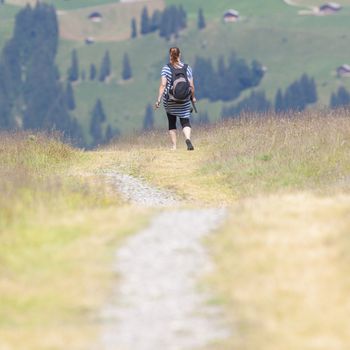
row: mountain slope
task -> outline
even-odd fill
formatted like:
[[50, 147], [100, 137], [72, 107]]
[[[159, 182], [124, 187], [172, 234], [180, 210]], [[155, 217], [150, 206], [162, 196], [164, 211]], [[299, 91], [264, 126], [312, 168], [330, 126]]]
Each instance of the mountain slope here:
[[[188, 29], [181, 33], [180, 38], [169, 43], [153, 34], [135, 39], [119, 40], [128, 37], [130, 30], [130, 14], [137, 15], [131, 8], [136, 8], [134, 4], [124, 4], [118, 10], [119, 18], [124, 18], [110, 30], [101, 23], [92, 24], [86, 17], [86, 13], [99, 8], [103, 13], [105, 6], [119, 6], [119, 4], [102, 5], [107, 1], [99, 1], [100, 6], [82, 9], [76, 9], [81, 3], [76, 1], [75, 11], [70, 11], [67, 7], [65, 15], [60, 16], [61, 32], [67, 37], [75, 38], [80, 40], [67, 40], [62, 37], [57, 62], [64, 77], [70, 63], [70, 55], [73, 48], [77, 49], [81, 70], [85, 70], [87, 77], [91, 62], [99, 66], [106, 49], [110, 51], [113, 75], [107, 84], [87, 81], [74, 84], [77, 103], [77, 108], [74, 113], [81, 122], [87, 136], [90, 118], [89, 114], [97, 98], [101, 98], [111, 124], [125, 133], [140, 129], [146, 105], [153, 102], [157, 94], [160, 68], [167, 60], [168, 46], [179, 45], [183, 51], [186, 61], [193, 65], [195, 56], [211, 57], [215, 63], [219, 55], [229, 56], [232, 51], [249, 61], [256, 59], [267, 67], [267, 73], [258, 89], [266, 91], [268, 98], [273, 101], [277, 89], [286, 87], [305, 73], [315, 78], [319, 94], [319, 106], [328, 105], [331, 93], [341, 86], [350, 87], [350, 79], [336, 78], [335, 70], [339, 65], [349, 62], [350, 52], [348, 29], [350, 9], [348, 0], [340, 1], [344, 8], [337, 15], [325, 16], [300, 16], [296, 7], [290, 6], [279, 0], [266, 0], [262, 6], [259, 0], [246, 1], [240, 0], [235, 2], [234, 6], [241, 14], [242, 20], [236, 23], [224, 24], [222, 20], [222, 14], [224, 10], [233, 6], [231, 1], [223, 0], [214, 2], [194, 0], [190, 2], [178, 0], [167, 0], [166, 4], [182, 4], [187, 11], [189, 20]], [[200, 111], [207, 110], [212, 121], [219, 119], [223, 103], [219, 102], [213, 103], [203, 100], [198, 103]], [[133, 71], [133, 80], [126, 82], [121, 81], [122, 58], [126, 51], [129, 55]], [[197, 12], [199, 7], [203, 8], [208, 28], [199, 32], [196, 27]], [[97, 40], [95, 44], [88, 46], [83, 43], [83, 35], [96, 36]], [[164, 113], [156, 112], [156, 126], [165, 126]], [[9, 33], [10, 19], [5, 28], [0, 26], [0, 30]], [[6, 9], [10, 18], [14, 8], [7, 5]], [[155, 4], [155, 1], [139, 3], [137, 8], [141, 11], [141, 4]], [[248, 95], [248, 90], [242, 97]], [[109, 40], [104, 43], [103, 38]]]

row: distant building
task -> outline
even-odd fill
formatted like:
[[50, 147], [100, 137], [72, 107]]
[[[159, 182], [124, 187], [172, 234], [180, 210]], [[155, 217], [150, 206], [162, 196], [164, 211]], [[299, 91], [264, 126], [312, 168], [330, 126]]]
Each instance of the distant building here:
[[226, 11], [223, 16], [224, 22], [237, 22], [235, 21], [239, 20], [240, 16], [238, 11], [231, 9], [230, 9]]
[[332, 2], [330, 2], [320, 6], [319, 8], [319, 12], [322, 14], [333, 14], [341, 10], [342, 8], [342, 6], [340, 4]]
[[343, 66], [338, 67], [336, 71], [339, 78], [340, 77], [350, 77], [350, 65], [346, 64], [341, 65]]
[[88, 37], [86, 38], [85, 39], [85, 44], [90, 45], [94, 43], [95, 41], [93, 37]]
[[102, 21], [102, 17], [101, 13], [97, 12], [92, 12], [88, 17], [90, 20], [97, 23]]

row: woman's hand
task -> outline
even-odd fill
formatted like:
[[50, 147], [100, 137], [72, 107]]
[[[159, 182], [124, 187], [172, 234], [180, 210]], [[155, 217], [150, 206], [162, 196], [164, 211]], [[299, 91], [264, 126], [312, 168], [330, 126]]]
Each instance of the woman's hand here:
[[197, 100], [196, 97], [193, 96], [192, 99], [193, 103], [196, 103]]
[[155, 103], [154, 108], [157, 109], [160, 107], [160, 102], [162, 101], [159, 100]]

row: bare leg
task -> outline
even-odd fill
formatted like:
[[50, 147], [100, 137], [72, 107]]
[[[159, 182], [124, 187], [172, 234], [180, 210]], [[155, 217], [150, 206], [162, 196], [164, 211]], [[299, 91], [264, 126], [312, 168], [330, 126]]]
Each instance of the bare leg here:
[[172, 129], [174, 130], [169, 130], [169, 134], [172, 142], [172, 149], [175, 150], [176, 150], [177, 144], [177, 140], [176, 129]]
[[191, 127], [187, 126], [183, 128], [183, 132], [185, 136], [185, 138], [190, 140], [191, 138]]
[[193, 143], [192, 145], [191, 138], [191, 127], [187, 126], [183, 128], [183, 132], [185, 136], [186, 140], [187, 150], [192, 151], [194, 150]]

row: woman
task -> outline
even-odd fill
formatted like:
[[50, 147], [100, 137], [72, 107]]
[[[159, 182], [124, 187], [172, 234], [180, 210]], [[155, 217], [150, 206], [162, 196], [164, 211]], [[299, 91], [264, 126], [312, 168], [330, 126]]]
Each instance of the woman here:
[[176, 150], [177, 141], [176, 130], [176, 122], [178, 117], [179, 119], [186, 139], [187, 149], [190, 150], [195, 150], [191, 141], [191, 129], [190, 118], [192, 110], [191, 101], [196, 102], [196, 99], [194, 95], [195, 90], [194, 86], [192, 70], [190, 66], [187, 66], [187, 77], [190, 87], [190, 95], [187, 100], [179, 102], [169, 99], [169, 93], [172, 88], [172, 69], [180, 69], [184, 67], [184, 63], [181, 62], [181, 53], [178, 47], [174, 47], [169, 50], [170, 61], [169, 65], [164, 66], [161, 72], [161, 79], [158, 99], [154, 107], [158, 109], [163, 98], [163, 105], [167, 114], [169, 127], [169, 133], [172, 143], [172, 150]]

